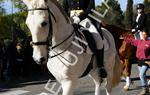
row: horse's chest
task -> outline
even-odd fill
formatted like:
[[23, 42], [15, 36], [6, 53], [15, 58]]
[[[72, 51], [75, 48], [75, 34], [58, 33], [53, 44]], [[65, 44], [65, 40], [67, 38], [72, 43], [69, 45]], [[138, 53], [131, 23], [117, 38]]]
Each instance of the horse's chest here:
[[65, 53], [54, 58], [48, 60], [48, 65], [47, 63], [48, 69], [49, 69], [51, 73], [55, 74], [56, 73], [63, 74], [61, 75], [66, 76], [70, 75], [70, 71], [74, 76], [74, 74], [77, 75], [81, 74], [81, 72], [84, 72], [89, 63], [91, 59], [91, 54], [84, 53], [80, 54], [74, 53], [76, 52], [66, 51]]

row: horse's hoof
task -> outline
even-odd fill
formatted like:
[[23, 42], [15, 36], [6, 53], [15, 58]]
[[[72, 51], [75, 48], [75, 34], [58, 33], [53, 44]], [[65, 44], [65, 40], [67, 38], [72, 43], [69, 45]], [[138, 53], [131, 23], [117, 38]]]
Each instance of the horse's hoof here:
[[128, 91], [129, 90], [129, 86], [126, 85], [123, 87], [124, 91]]

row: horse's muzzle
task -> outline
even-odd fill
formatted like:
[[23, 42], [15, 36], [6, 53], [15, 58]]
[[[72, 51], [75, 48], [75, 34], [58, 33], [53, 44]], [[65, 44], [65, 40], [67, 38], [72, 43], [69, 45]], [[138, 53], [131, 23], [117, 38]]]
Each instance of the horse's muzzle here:
[[46, 58], [42, 57], [38, 60], [34, 59], [37, 64], [45, 64], [46, 62]]

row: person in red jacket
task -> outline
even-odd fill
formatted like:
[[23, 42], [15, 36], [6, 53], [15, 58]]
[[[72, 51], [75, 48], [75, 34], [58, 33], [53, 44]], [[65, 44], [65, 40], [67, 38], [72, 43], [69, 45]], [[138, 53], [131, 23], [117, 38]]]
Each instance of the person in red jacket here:
[[141, 33], [143, 38], [141, 39], [137, 39], [137, 40], [129, 36], [124, 38], [126, 39], [124, 40], [128, 43], [132, 43], [131, 44], [137, 47], [136, 54], [137, 59], [138, 57], [138, 61], [139, 77], [140, 77], [141, 85], [143, 89], [140, 94], [141, 95], [147, 95], [149, 92], [148, 84], [147, 82], [146, 73], [149, 67], [150, 59], [150, 40], [146, 39], [148, 38], [147, 30], [148, 31], [146, 27]]

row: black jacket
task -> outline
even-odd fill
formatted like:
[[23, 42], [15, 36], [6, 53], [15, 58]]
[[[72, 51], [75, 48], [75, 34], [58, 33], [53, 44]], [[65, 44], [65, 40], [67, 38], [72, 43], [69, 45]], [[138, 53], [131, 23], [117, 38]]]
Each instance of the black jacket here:
[[81, 10], [85, 11], [83, 12], [79, 15], [80, 20], [82, 20], [86, 18], [87, 18], [88, 14], [93, 12], [91, 12], [91, 9], [95, 9], [95, 1], [93, 0], [63, 0], [63, 7], [69, 16], [71, 10]]
[[139, 18], [138, 22], [137, 23], [135, 19], [135, 22], [133, 24], [132, 29], [135, 29], [137, 32], [138, 30], [142, 31], [146, 26], [147, 21], [147, 17], [145, 13], [141, 13], [140, 17]]

